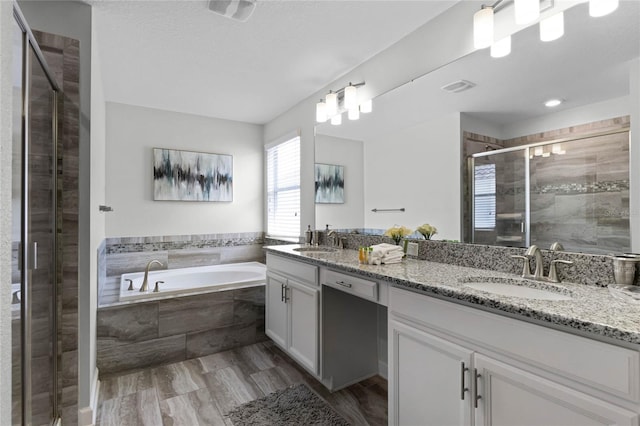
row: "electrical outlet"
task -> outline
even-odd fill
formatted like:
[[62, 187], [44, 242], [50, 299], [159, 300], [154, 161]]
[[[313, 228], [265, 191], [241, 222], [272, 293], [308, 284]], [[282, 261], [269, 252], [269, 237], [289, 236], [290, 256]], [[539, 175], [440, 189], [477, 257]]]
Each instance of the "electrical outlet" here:
[[407, 247], [407, 253], [405, 254], [412, 256], [418, 256], [418, 243], [408, 242]]

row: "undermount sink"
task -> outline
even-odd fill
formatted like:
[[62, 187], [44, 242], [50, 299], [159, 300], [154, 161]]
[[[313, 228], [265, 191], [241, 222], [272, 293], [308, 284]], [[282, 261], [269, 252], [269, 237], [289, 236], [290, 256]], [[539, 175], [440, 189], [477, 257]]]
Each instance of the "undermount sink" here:
[[329, 247], [325, 247], [317, 246], [318, 247], [308, 246], [310, 247], [305, 247], [293, 248], [293, 251], [301, 252], [306, 253], [329, 253], [337, 251], [337, 249]]
[[568, 290], [562, 287], [540, 282], [522, 279], [497, 277], [470, 277], [460, 280], [465, 286], [477, 290], [498, 295], [512, 297], [528, 299], [556, 301], [564, 301], [572, 299], [571, 294]]

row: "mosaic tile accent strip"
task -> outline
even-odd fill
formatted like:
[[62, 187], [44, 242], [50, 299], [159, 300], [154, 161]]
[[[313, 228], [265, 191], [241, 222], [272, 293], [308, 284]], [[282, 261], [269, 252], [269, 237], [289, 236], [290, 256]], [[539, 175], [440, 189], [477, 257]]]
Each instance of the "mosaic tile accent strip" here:
[[109, 238], [106, 241], [107, 249], [106, 254], [121, 253], [127, 253], [147, 251], [157, 251], [176, 250], [192, 248], [222, 247], [248, 245], [264, 243], [264, 233], [259, 232], [255, 233], [242, 233], [187, 235], [162, 236], [140, 237], [131, 237]]

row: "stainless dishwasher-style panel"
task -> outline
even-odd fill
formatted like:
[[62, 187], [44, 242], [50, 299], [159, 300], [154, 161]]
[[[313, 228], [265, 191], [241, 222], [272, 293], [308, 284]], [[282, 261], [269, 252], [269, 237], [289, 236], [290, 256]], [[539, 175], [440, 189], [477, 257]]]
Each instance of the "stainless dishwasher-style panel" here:
[[327, 269], [321, 269], [321, 284], [326, 285], [371, 301], [378, 302], [378, 285], [375, 281], [371, 281]]

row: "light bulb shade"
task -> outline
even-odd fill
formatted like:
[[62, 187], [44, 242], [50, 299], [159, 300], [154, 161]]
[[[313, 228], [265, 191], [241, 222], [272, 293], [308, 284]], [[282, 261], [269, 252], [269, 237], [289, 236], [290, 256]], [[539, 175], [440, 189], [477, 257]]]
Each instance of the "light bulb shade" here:
[[564, 34], [564, 15], [562, 11], [541, 21], [539, 25], [540, 33], [540, 41], [547, 42], [555, 40], [563, 36]]
[[521, 25], [527, 24], [534, 21], [539, 18], [540, 11], [540, 7], [539, 0], [514, 0], [515, 4], [515, 18], [516, 24]]
[[336, 115], [338, 111], [338, 103], [337, 94], [332, 92], [328, 93], [325, 98], [326, 108], [326, 113], [328, 117], [332, 117]]
[[319, 123], [323, 123], [327, 121], [328, 115], [327, 117], [326, 104], [321, 101], [316, 104], [316, 121]]
[[511, 36], [507, 36], [491, 45], [490, 53], [491, 57], [498, 58], [504, 57], [510, 54], [511, 50]]
[[599, 17], [604, 16], [614, 11], [618, 8], [619, 2], [618, 0], [589, 0], [589, 15], [592, 17]]
[[334, 125], [341, 125], [342, 123], [342, 115], [340, 114], [335, 114], [335, 115], [331, 117], [331, 124]]
[[474, 38], [474, 47], [477, 49], [482, 49], [490, 46], [493, 44], [494, 30], [494, 12], [492, 7], [485, 7], [474, 14], [473, 22], [474, 24], [473, 30]]
[[345, 109], [350, 110], [358, 107], [357, 91], [356, 87], [349, 84], [349, 86], [345, 87], [344, 92], [344, 105]]
[[360, 112], [358, 107], [356, 106], [357, 107], [348, 110], [348, 119], [351, 120], [358, 120], [360, 117]]
[[363, 113], [371, 113], [372, 111], [372, 100], [370, 99], [365, 101], [360, 104], [360, 112]]

